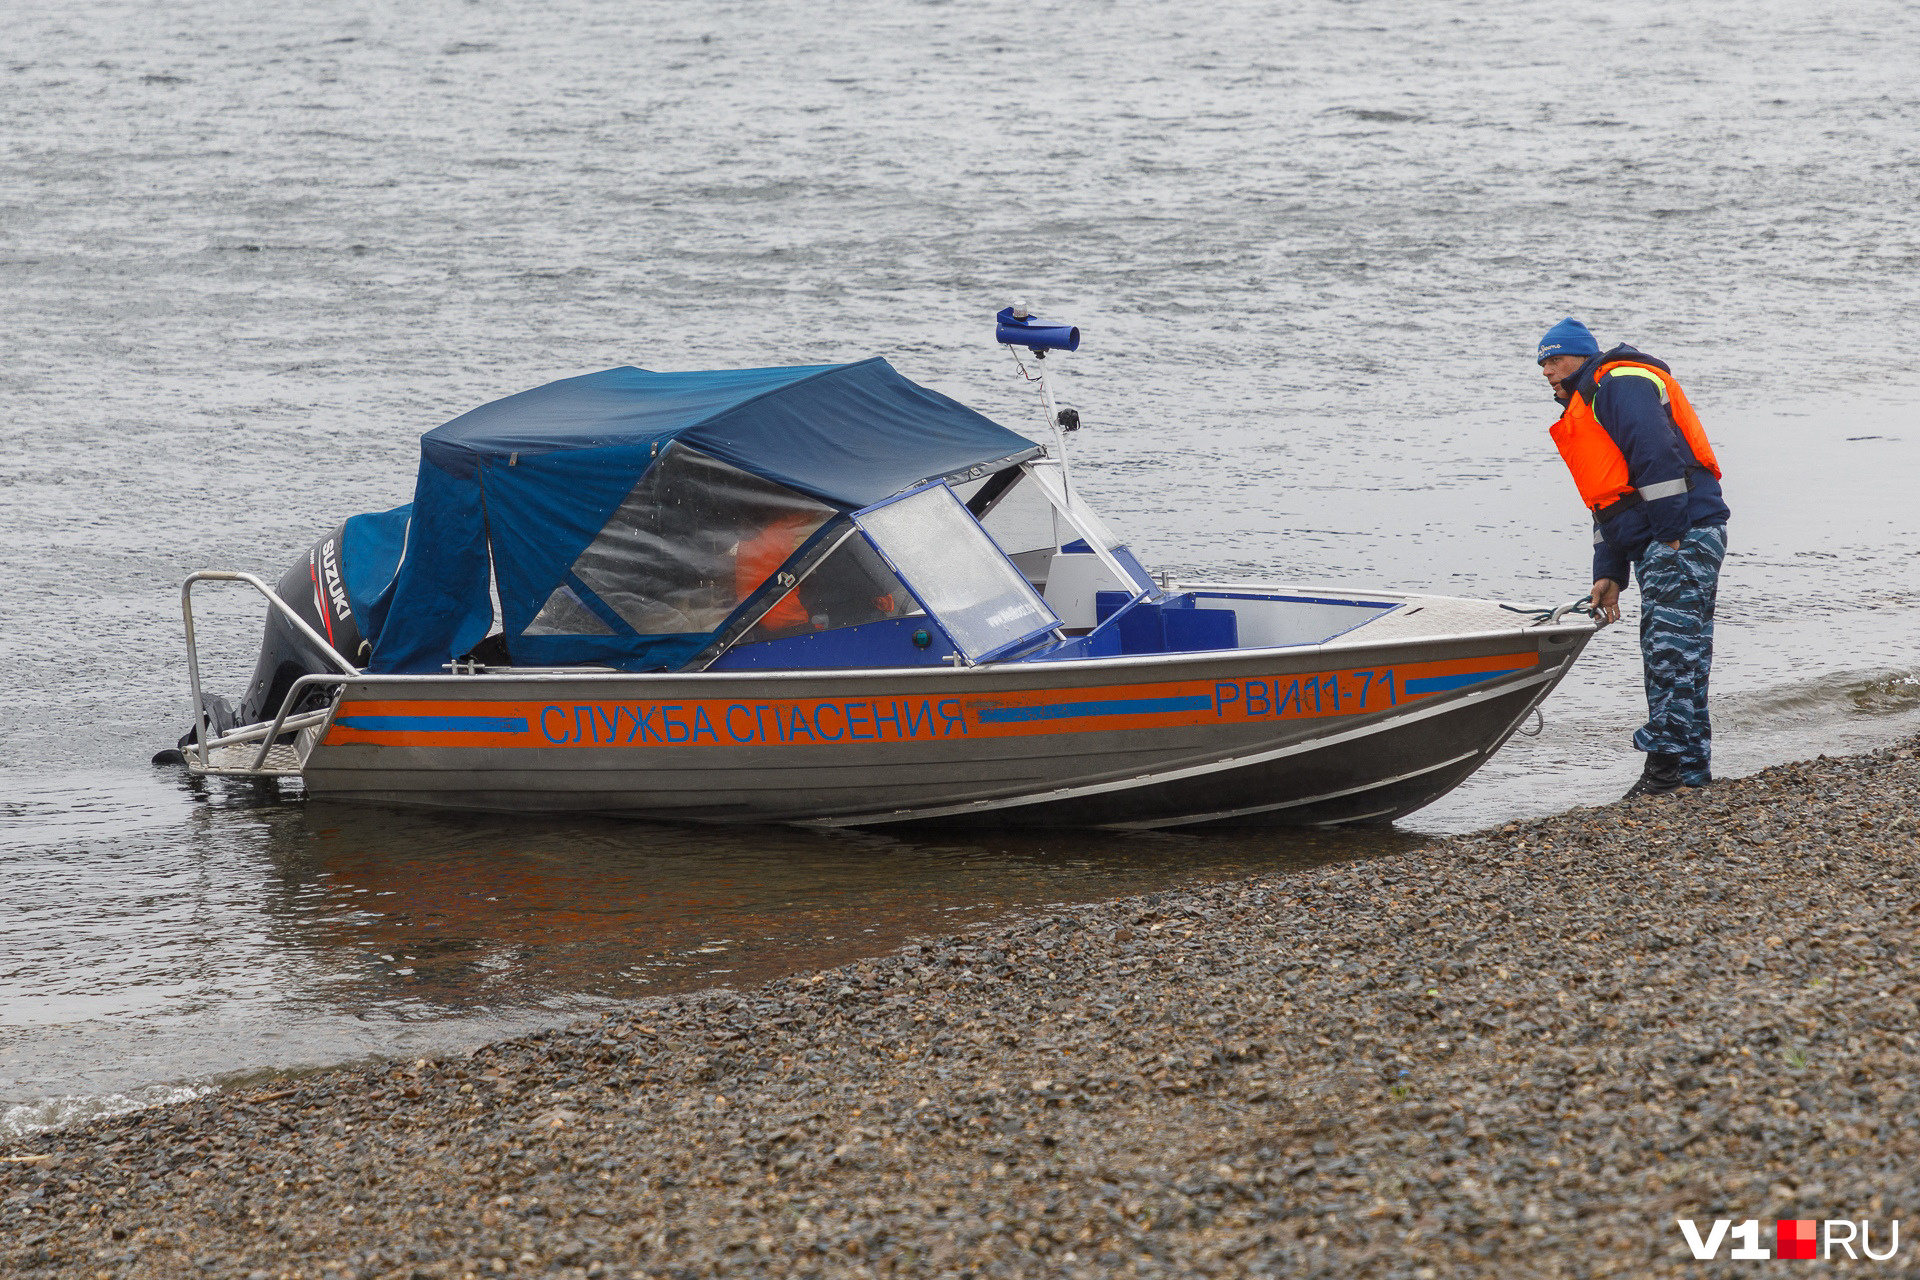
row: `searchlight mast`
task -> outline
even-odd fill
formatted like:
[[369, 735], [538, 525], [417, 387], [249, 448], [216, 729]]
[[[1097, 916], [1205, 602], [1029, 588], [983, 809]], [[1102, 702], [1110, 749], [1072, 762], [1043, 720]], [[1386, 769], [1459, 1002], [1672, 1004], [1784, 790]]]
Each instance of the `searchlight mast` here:
[[[1076, 352], [1081, 340], [1079, 327], [1043, 320], [1033, 315], [1024, 299], [1018, 299], [996, 315], [996, 340], [1009, 350], [1022, 377], [1039, 385], [1044, 416], [1053, 438], [1052, 459], [1059, 469], [1063, 492], [1067, 491], [1068, 479], [1065, 434], [1078, 430], [1081, 424], [1078, 411], [1070, 407], [1062, 408], [1057, 403], [1046, 358], [1049, 351]], [[1019, 354], [1019, 347], [1027, 348], [1034, 360], [1037, 373], [1030, 372]]]

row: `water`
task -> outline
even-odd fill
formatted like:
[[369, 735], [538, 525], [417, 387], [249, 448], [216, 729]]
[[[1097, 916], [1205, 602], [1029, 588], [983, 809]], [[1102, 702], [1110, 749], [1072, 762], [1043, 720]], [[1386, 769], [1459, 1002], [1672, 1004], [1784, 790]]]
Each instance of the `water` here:
[[[1544, 431], [1554, 412], [1528, 356], [1538, 333], [1565, 312], [1673, 361], [1721, 449], [1734, 516], [1716, 680], [1721, 771], [1878, 743], [1919, 727], [1920, 395], [1903, 318], [1920, 307], [1920, 12], [1892, 2], [1825, 11], [1755, 0], [1690, 14], [1643, 0], [1587, 11], [1524, 3], [1087, 3], [1051, 12], [1009, 3], [647, 6], [506, 2], [286, 8], [191, 0], [172, 5], [10, 6], [1, 66], [0, 654], [12, 679], [0, 707], [0, 1102], [15, 1129], [248, 1073], [443, 1048], [648, 993], [833, 960], [995, 912], [1386, 850], [1404, 837], [1067, 836], [924, 840], [401, 817], [334, 810], [249, 785], [194, 787], [143, 762], [185, 724], [176, 584], [211, 564], [273, 574], [342, 515], [407, 499], [417, 434], [494, 395], [621, 362], [662, 369], [838, 360], [873, 354], [1017, 427], [1035, 419], [985, 323], [1015, 293], [1085, 329], [1067, 390], [1087, 421], [1075, 458], [1086, 492], [1156, 563], [1176, 570], [1559, 601], [1585, 588], [1585, 522]], [[1458, 829], [1617, 795], [1637, 767], [1638, 659], [1629, 628], [1601, 636], [1530, 738], [1406, 828]], [[237, 689], [258, 635], [255, 604], [208, 599], [211, 682]]]

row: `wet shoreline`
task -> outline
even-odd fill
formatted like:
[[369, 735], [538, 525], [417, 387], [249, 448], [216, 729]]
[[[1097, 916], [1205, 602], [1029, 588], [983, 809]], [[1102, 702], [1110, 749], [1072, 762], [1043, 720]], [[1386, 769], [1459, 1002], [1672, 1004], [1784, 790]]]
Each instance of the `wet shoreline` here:
[[392, 1277], [863, 1274], [1698, 1274], [1673, 1218], [1899, 1217], [1920, 1205], [1915, 875], [1920, 869], [1920, 740], [1868, 754], [1778, 767], [1698, 793], [1568, 814], [1368, 859], [1036, 914], [752, 989], [693, 992], [458, 1056], [320, 1073], [18, 1141], [0, 1166], [0, 1259], [18, 1275]]
[[344, 806], [215, 785], [209, 823], [183, 834], [158, 821], [148, 856], [118, 862], [119, 875], [102, 878], [87, 831], [73, 830], [53, 874], [13, 865], [8, 932], [30, 963], [0, 978], [0, 1145], [24, 1132], [267, 1074], [451, 1054], [659, 996], [723, 985], [741, 987], [887, 952], [914, 938], [970, 929], [1023, 912], [1205, 884], [1417, 846], [1422, 837], [1397, 830], [1210, 833], [987, 832], [823, 833], [784, 828], [671, 827], [609, 819], [451, 815]]

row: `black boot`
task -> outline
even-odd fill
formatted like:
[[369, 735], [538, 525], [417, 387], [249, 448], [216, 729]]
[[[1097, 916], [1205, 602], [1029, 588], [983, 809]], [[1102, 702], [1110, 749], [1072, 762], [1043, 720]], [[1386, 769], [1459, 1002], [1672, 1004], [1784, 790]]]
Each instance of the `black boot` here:
[[1680, 758], [1676, 755], [1657, 752], [1648, 752], [1646, 758], [1642, 776], [1624, 796], [1622, 800], [1630, 800], [1637, 797], [1663, 795], [1679, 789], [1683, 784], [1680, 771]]

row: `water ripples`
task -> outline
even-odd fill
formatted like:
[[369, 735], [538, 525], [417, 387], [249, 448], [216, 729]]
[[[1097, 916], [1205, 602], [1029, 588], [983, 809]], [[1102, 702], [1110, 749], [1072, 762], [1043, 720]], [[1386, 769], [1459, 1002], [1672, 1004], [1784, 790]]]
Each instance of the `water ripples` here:
[[[335, 814], [271, 788], [186, 785], [143, 764], [185, 724], [177, 583], [211, 564], [275, 574], [324, 528], [409, 495], [418, 434], [487, 398], [619, 362], [665, 369], [889, 357], [905, 372], [1018, 427], [1036, 421], [985, 323], [1015, 293], [1087, 333], [1064, 386], [1089, 427], [1075, 438], [1080, 485], [1153, 561], [1174, 571], [1558, 601], [1585, 586], [1585, 523], [1543, 432], [1553, 412], [1527, 354], [1543, 326], [1567, 311], [1673, 361], [1721, 446], [1734, 513], [1717, 664], [1723, 771], [1877, 742], [1916, 727], [1911, 615], [1920, 594], [1920, 401], [1898, 317], [1920, 311], [1920, 10], [1880, 0], [1830, 11], [1744, 0], [1696, 14], [1641, 0], [1590, 10], [1404, 0], [1366, 6], [1101, 0], [1042, 16], [1018, 4], [798, 3], [623, 10], [569, 0], [346, 11], [194, 0], [11, 13], [1, 112], [0, 268], [10, 319], [0, 466], [0, 862], [0, 1096], [16, 1126], [231, 1074], [454, 1046], [608, 1002], [842, 957], [996, 912], [1394, 847], [1275, 837], [861, 843], [797, 834]], [[1453, 829], [1615, 796], [1636, 768], [1637, 655], [1628, 630], [1602, 635], [1546, 712], [1546, 725], [1412, 825]], [[233, 688], [251, 664], [261, 611], [247, 598], [207, 597], [204, 650], [214, 686]]]

